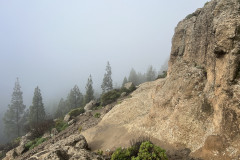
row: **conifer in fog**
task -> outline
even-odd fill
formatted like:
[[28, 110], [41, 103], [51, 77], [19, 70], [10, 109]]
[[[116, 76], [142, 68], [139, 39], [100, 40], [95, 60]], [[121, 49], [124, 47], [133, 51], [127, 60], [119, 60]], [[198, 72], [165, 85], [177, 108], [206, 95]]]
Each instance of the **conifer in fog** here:
[[126, 77], [124, 77], [124, 79], [122, 83], [122, 87], [124, 87], [124, 86], [128, 81]]
[[35, 88], [34, 94], [32, 102], [32, 106], [30, 106], [29, 111], [29, 120], [30, 126], [37, 125], [38, 125], [44, 120], [45, 120], [46, 115], [45, 112], [44, 105], [42, 101], [42, 97], [41, 92], [38, 86], [37, 88]]
[[16, 80], [12, 95], [11, 104], [9, 104], [8, 109], [5, 114], [3, 120], [3, 121], [5, 125], [5, 131], [8, 136], [12, 138], [15, 138], [20, 136], [22, 132], [23, 121], [25, 106], [23, 103], [23, 98], [20, 84], [18, 78]]
[[70, 93], [69, 93], [67, 101], [68, 101], [69, 108], [70, 110], [75, 108], [82, 107], [83, 105], [83, 96], [79, 89], [77, 85], [75, 85], [73, 89], [71, 89]]
[[88, 79], [88, 81], [85, 88], [86, 89], [85, 100], [85, 104], [89, 103], [90, 101], [94, 99], [94, 94], [93, 85], [92, 87], [93, 83], [92, 79], [91, 74]]
[[112, 73], [110, 64], [111, 63], [107, 62], [106, 71], [104, 75], [103, 81], [101, 86], [103, 94], [104, 93], [110, 91], [113, 89], [112, 79], [111, 77]]

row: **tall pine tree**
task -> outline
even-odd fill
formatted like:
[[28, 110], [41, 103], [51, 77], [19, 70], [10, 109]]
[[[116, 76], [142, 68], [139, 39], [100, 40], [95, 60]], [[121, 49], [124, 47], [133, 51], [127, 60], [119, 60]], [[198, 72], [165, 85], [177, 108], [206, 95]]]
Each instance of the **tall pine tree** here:
[[67, 106], [67, 102], [62, 98], [61, 98], [58, 105], [56, 112], [54, 116], [55, 118], [59, 118], [64, 116], [69, 110]]
[[12, 95], [11, 104], [9, 104], [8, 109], [5, 114], [3, 119], [5, 126], [5, 131], [7, 135], [11, 138], [15, 138], [20, 136], [22, 132], [23, 126], [22, 128], [24, 121], [23, 123], [23, 118], [24, 114], [25, 106], [23, 103], [23, 98], [20, 84], [18, 78], [16, 80]]
[[29, 120], [30, 126], [37, 125], [39, 125], [44, 119], [45, 121], [46, 116], [43, 102], [42, 101], [42, 97], [41, 92], [38, 86], [37, 88], [35, 88], [34, 94], [32, 102], [32, 106], [30, 106], [29, 115]]
[[85, 100], [85, 104], [89, 103], [90, 101], [94, 99], [94, 93], [93, 86], [92, 88], [93, 83], [91, 75], [90, 75], [88, 79], [88, 81], [85, 88], [86, 88]]
[[75, 85], [73, 89], [72, 88], [68, 96], [68, 102], [69, 108], [70, 110], [75, 108], [82, 107], [83, 105], [83, 96], [79, 89], [77, 85]]
[[156, 79], [156, 73], [153, 68], [154, 67], [150, 66], [147, 71], [146, 76], [146, 80], [148, 81], [152, 81]]
[[138, 76], [135, 70], [132, 68], [129, 75], [128, 80], [128, 81], [133, 83], [135, 86], [139, 84], [139, 81]]
[[111, 76], [112, 72], [111, 71], [111, 67], [109, 62], [107, 62], [106, 71], [104, 75], [103, 81], [101, 86], [103, 94], [104, 93], [110, 91], [113, 89], [112, 79]]

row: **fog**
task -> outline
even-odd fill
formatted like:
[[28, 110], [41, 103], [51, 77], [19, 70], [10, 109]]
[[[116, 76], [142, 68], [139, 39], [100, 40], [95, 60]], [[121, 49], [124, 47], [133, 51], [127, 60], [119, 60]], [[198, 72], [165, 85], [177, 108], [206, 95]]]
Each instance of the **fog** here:
[[[93, 85], [95, 92], [101, 92], [101, 85], [107, 62], [108, 60], [112, 68], [112, 77], [114, 86], [120, 86], [124, 77], [128, 75], [132, 67], [138, 72], [145, 73], [150, 64], [158, 71], [169, 56], [171, 48], [171, 40], [177, 23], [198, 8], [203, 6], [206, 0], [192, 1], [194, 0], [171, 1], [149, 0], [151, 1], [141, 0], [72, 0], [68, 1], [58, 0], [48, 0], [34, 1], [30, 0], [16, 1], [8, 1], [0, 0], [0, 94], [0, 120], [2, 125], [2, 116], [11, 100], [11, 95], [13, 91], [14, 83], [18, 76], [22, 88], [24, 103], [27, 107], [31, 106], [34, 88], [39, 86], [43, 97], [43, 101], [47, 107], [58, 103], [61, 97], [65, 98], [72, 87], [77, 83], [82, 93], [85, 93], [85, 85], [90, 74], [92, 75], [93, 81]], [[4, 131], [2, 126], [0, 131]]]

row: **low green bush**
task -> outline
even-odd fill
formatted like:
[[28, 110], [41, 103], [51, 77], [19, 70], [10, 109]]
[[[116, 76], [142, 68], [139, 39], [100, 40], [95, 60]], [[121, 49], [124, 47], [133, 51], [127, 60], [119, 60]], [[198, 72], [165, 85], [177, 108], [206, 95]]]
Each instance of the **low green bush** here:
[[193, 13], [192, 13], [188, 15], [187, 15], [185, 19], [189, 19], [195, 16], [197, 16], [195, 12]]
[[113, 90], [103, 94], [101, 97], [101, 105], [104, 106], [111, 103], [115, 101], [120, 97], [121, 93], [119, 89], [115, 89]]
[[103, 151], [101, 150], [97, 150], [96, 154], [97, 153], [99, 155], [103, 155]]
[[4, 158], [5, 156], [6, 155], [2, 152], [1, 154], [0, 152], [0, 159]]
[[68, 113], [71, 117], [75, 117], [83, 113], [84, 113], [84, 108], [75, 108], [77, 109], [73, 109]]
[[126, 160], [131, 159], [132, 155], [133, 156], [131, 152], [131, 149], [130, 148], [126, 149], [121, 148], [117, 148], [114, 152], [111, 157], [111, 160]]
[[102, 106], [106, 106], [106, 105], [114, 102], [120, 97], [123, 92], [126, 92], [127, 94], [127, 95], [135, 90], [137, 88], [133, 85], [128, 89], [127, 89], [124, 87], [123, 87], [120, 89], [115, 89], [103, 94], [102, 93], [101, 100], [100, 98], [101, 104]]
[[127, 148], [124, 149], [120, 148], [116, 149], [114, 153], [112, 154], [111, 159], [112, 160], [128, 160], [126, 159], [133, 160], [168, 160], [167, 156], [166, 155], [165, 150], [164, 150], [150, 142], [151, 141], [144, 141], [146, 142], [142, 142], [140, 146], [137, 146], [137, 145]]
[[95, 113], [94, 117], [96, 118], [100, 118], [101, 114], [99, 113]]
[[68, 123], [66, 122], [62, 119], [58, 119], [55, 123], [55, 128], [56, 128], [58, 132], [60, 132], [64, 130], [68, 127]]
[[143, 142], [140, 147], [139, 152], [137, 157], [132, 157], [132, 160], [150, 160], [148, 159], [155, 160], [166, 160], [168, 159], [166, 155], [165, 150], [164, 150], [148, 141], [144, 142]]
[[25, 146], [26, 149], [29, 150], [33, 149], [34, 148], [42, 143], [48, 139], [45, 138], [37, 138], [32, 141], [28, 142]]
[[167, 76], [167, 71], [163, 71], [162, 74], [158, 75], [157, 79], [164, 78]]

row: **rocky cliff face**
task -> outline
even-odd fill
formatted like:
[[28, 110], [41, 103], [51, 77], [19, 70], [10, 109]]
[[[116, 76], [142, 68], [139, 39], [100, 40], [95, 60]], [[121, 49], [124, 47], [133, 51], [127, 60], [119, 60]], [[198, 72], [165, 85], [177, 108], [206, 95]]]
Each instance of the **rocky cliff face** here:
[[[205, 5], [205, 7], [188, 16], [182, 21], [178, 25], [175, 30], [175, 34], [172, 41], [172, 48], [169, 66], [168, 78], [155, 94], [154, 105], [148, 119], [150, 123], [160, 121], [164, 123], [168, 123], [168, 128], [171, 127], [171, 132], [167, 130], [161, 133], [169, 135], [162, 137], [168, 139], [172, 136], [171, 142], [174, 143], [181, 141], [194, 151], [202, 148], [200, 152], [206, 154], [225, 155], [227, 159], [227, 155], [231, 155], [229, 158], [240, 156], [240, 101], [240, 21], [240, 2], [236, 0], [214, 0]], [[168, 107], [166, 119], [156, 114], [156, 110]], [[162, 125], [159, 129], [166, 126]]]
[[[146, 134], [161, 141], [167, 142], [172, 145], [176, 146], [180, 146], [191, 149], [191, 155], [207, 159], [240, 159], [240, 0], [212, 0], [203, 7], [187, 17], [177, 25], [174, 36], [172, 40], [172, 47], [167, 78], [150, 83], [143, 84], [133, 93], [131, 98], [113, 108], [103, 119], [98, 126], [85, 132], [87, 140], [91, 141], [102, 139], [96, 133], [101, 130], [103, 135], [105, 126], [113, 126], [105, 132], [111, 132], [111, 136], [116, 136], [119, 145], [132, 135], [140, 134]], [[120, 128], [124, 129], [124, 134], [119, 135], [119, 131], [114, 131], [114, 128]], [[108, 140], [103, 142], [107, 144]]]

